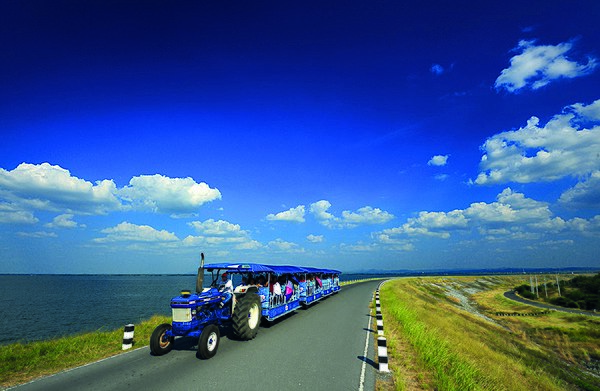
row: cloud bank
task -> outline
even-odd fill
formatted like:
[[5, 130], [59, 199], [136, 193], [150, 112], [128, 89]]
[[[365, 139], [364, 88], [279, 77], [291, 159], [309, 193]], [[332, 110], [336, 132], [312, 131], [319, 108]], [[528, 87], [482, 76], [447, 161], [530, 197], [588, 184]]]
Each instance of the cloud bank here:
[[0, 168], [0, 222], [12, 222], [33, 223], [37, 222], [32, 212], [37, 210], [61, 212], [68, 214], [102, 215], [116, 211], [134, 210], [158, 213], [194, 213], [205, 203], [221, 198], [220, 190], [209, 187], [205, 182], [197, 183], [191, 178], [170, 178], [159, 174], [136, 176], [131, 179], [128, 186], [118, 189], [113, 180], [104, 179], [94, 183], [71, 174], [69, 170], [48, 163], [36, 164], [22, 163], [11, 171]]

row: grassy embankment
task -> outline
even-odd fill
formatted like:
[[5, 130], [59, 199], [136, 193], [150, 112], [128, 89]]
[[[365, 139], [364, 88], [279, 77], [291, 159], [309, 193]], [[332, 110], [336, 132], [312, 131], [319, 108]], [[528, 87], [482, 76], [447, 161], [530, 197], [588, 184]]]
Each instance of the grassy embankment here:
[[501, 390], [570, 390], [575, 389], [600, 390], [600, 337], [600, 319], [557, 312], [539, 316], [517, 316], [505, 317], [495, 316], [496, 312], [528, 314], [540, 312], [537, 308], [517, 303], [503, 297], [503, 293], [518, 284], [519, 277], [494, 277], [415, 278], [390, 281], [382, 287], [380, 296], [394, 382], [379, 382], [378, 389]]
[[[99, 331], [72, 336], [68, 336], [51, 340], [26, 343], [16, 343], [0, 347], [0, 388], [10, 387], [40, 377], [78, 366], [122, 353], [123, 329], [111, 331]], [[135, 325], [135, 341], [134, 348], [148, 345], [150, 336], [155, 327], [161, 323], [170, 322], [170, 317], [156, 316], [148, 320]]]
[[[99, 331], [49, 340], [27, 343], [16, 343], [0, 347], [0, 389], [23, 383], [39, 377], [52, 374], [122, 353], [121, 347], [123, 336], [123, 329], [111, 331]], [[147, 346], [152, 332], [157, 325], [171, 322], [170, 316], [155, 316], [150, 319], [135, 325], [134, 348]], [[370, 280], [342, 281], [341, 286]]]

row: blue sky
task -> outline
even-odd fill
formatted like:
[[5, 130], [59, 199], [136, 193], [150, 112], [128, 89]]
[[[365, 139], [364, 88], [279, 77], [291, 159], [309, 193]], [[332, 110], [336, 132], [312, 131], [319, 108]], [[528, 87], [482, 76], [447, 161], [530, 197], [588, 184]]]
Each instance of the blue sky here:
[[409, 269], [600, 266], [600, 32], [597, 27], [598, 2], [413, 2], [280, 2], [37, 1], [4, 1], [0, 6], [0, 210], [0, 273], [178, 273], [194, 271], [202, 250], [210, 261], [240, 261], [335, 267], [345, 271]]

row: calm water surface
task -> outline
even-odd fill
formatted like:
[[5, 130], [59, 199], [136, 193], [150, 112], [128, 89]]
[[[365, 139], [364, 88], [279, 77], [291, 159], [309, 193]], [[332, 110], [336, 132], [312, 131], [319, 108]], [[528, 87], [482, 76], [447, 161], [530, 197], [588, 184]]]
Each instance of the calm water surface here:
[[[181, 289], [194, 289], [196, 276], [192, 275], [163, 276], [159, 275], [0, 275], [0, 344], [6, 344], [18, 341], [29, 341], [47, 339], [72, 334], [100, 330], [113, 330], [129, 323], [136, 323], [149, 318], [155, 314], [170, 315], [169, 300], [180, 293]], [[341, 280], [351, 280], [373, 276], [347, 274], [341, 276]], [[208, 276], [204, 283], [210, 283]]]

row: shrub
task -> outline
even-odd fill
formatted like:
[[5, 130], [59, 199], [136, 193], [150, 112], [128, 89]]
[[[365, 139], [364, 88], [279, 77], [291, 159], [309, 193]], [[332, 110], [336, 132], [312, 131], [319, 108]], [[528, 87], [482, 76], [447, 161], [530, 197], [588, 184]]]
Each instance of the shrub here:
[[524, 284], [522, 285], [514, 288], [520, 296], [521, 296], [528, 299], [536, 299], [535, 295], [531, 292], [531, 286], [529, 285]]

